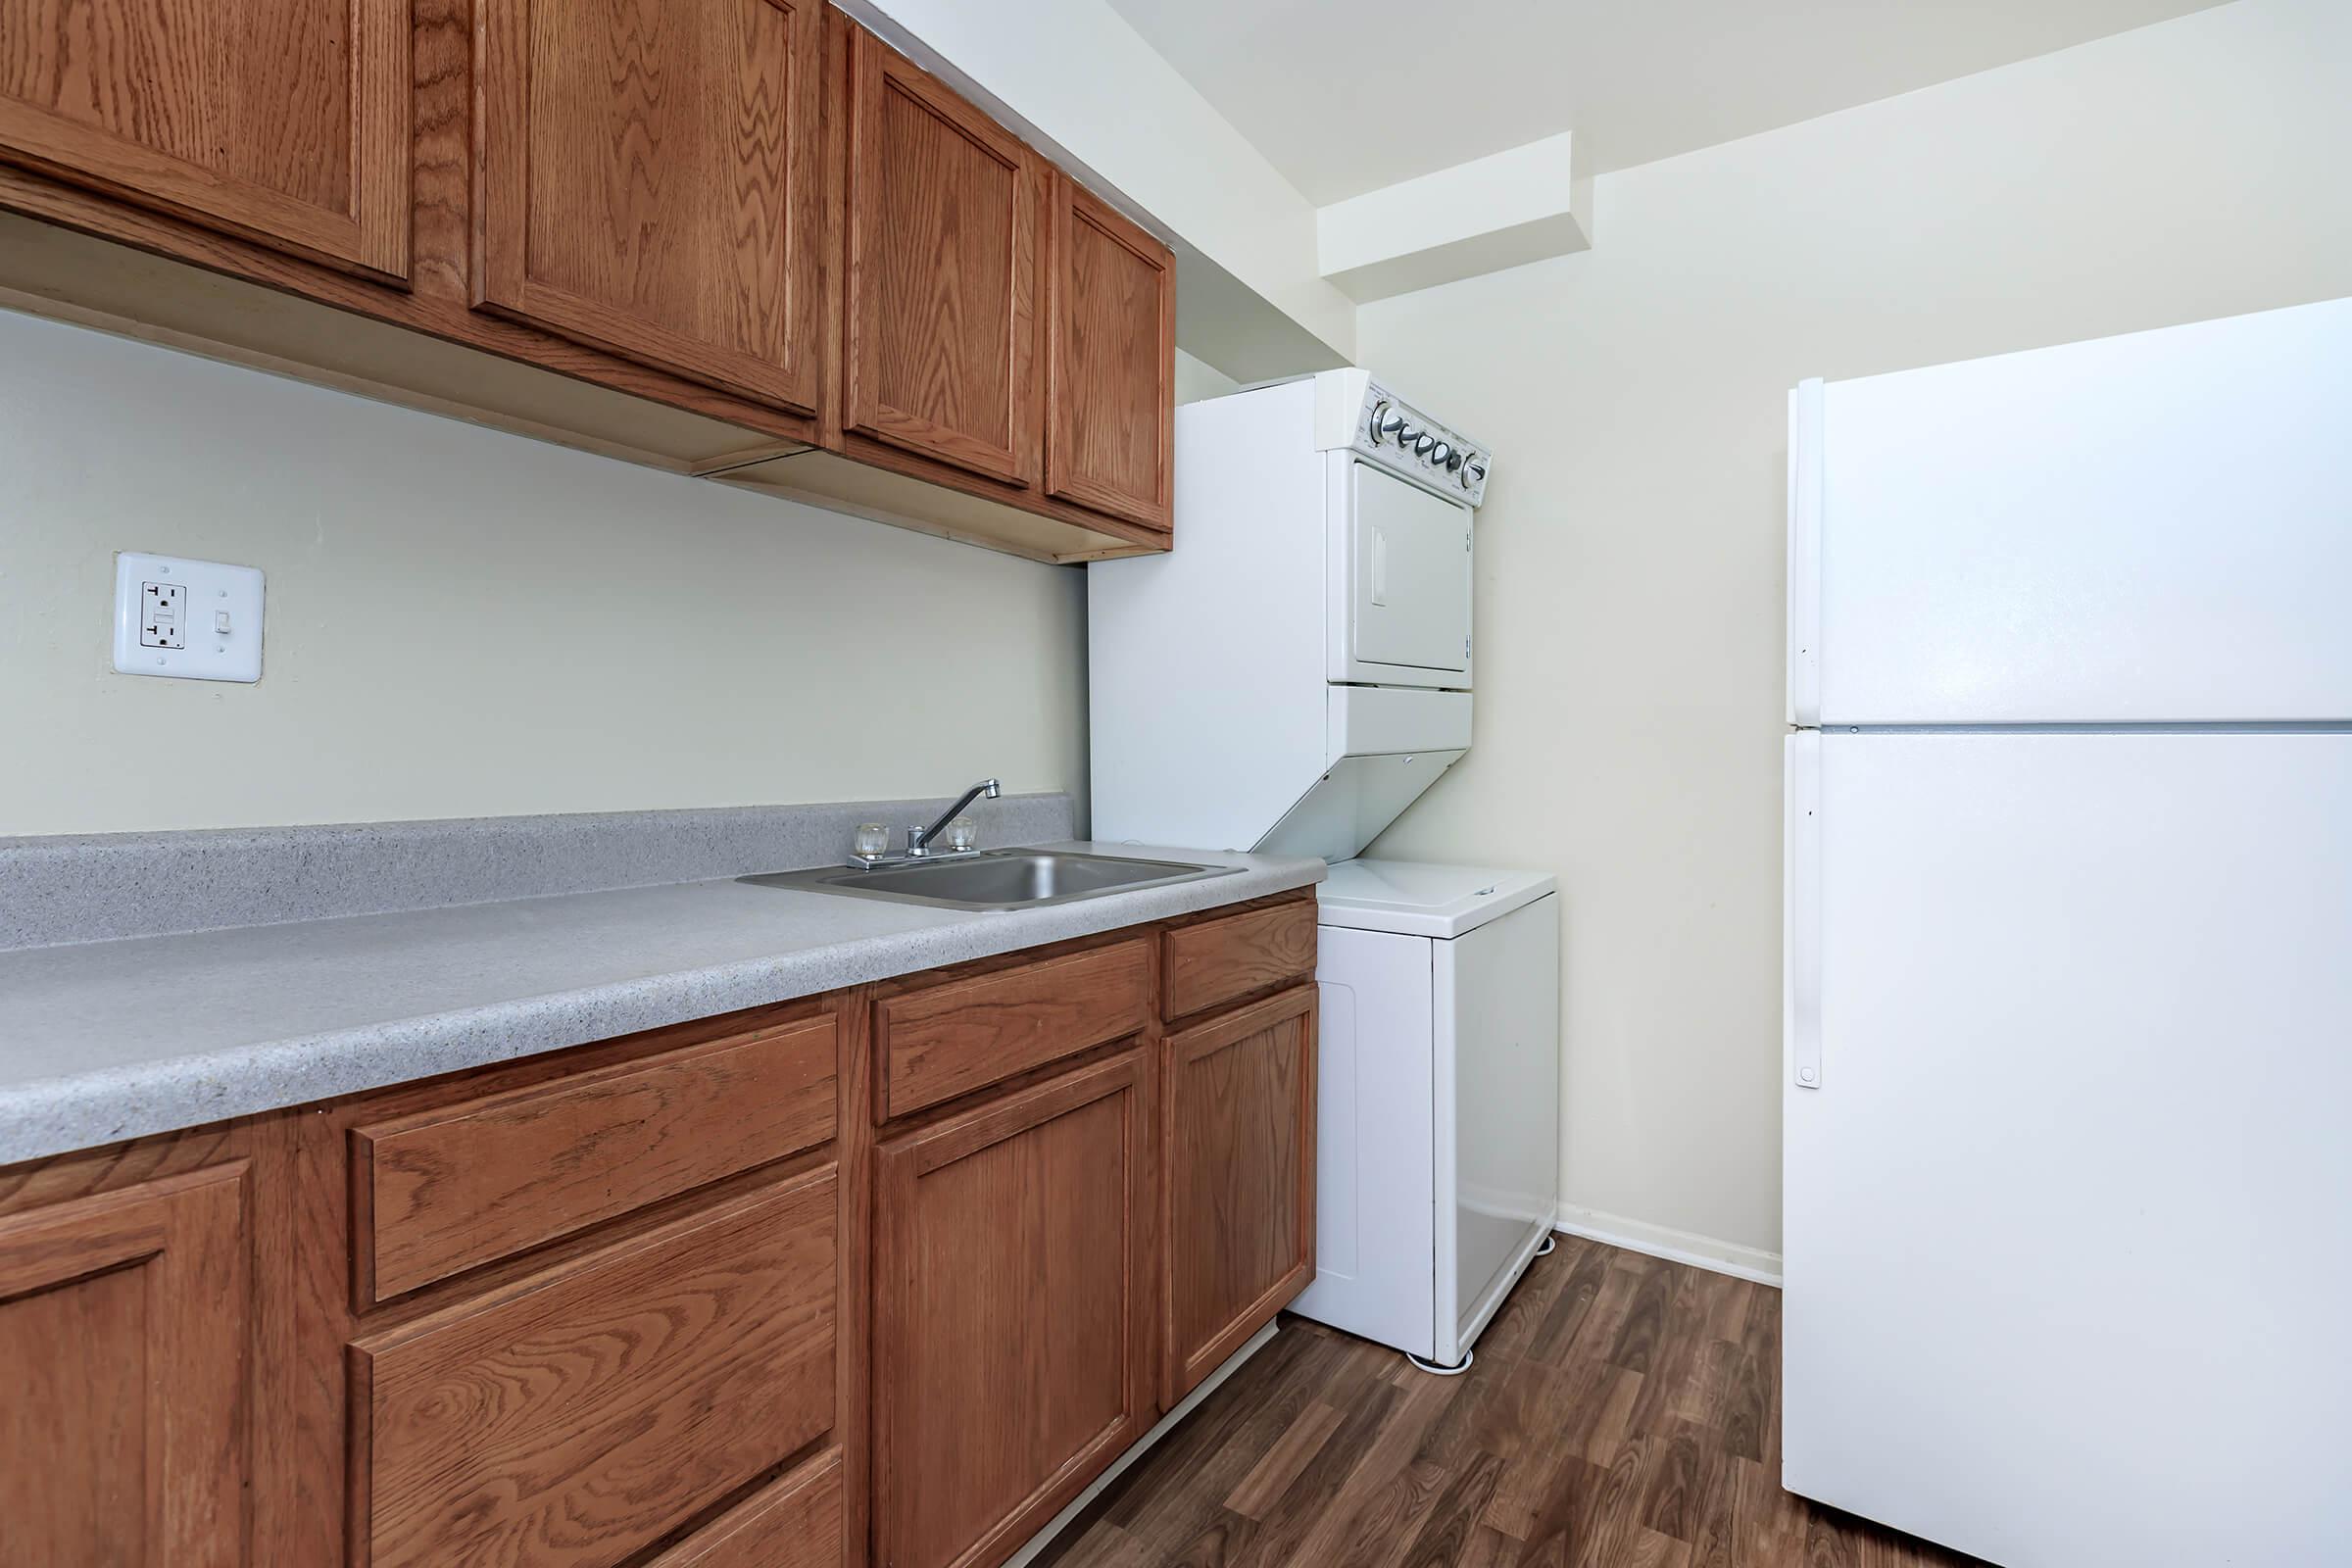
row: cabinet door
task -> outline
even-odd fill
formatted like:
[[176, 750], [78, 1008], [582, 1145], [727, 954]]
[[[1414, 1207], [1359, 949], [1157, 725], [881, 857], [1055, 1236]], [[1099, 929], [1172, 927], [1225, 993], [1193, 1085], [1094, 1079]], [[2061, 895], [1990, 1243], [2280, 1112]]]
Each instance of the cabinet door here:
[[392, 277], [407, 275], [409, 248], [410, 0], [214, 0], [203, 6], [153, 0], [0, 0], [0, 157], [306, 256]]
[[1171, 1404], [1212, 1371], [1299, 1293], [1312, 1278], [1315, 1161], [1315, 988], [1307, 984], [1167, 1038], [1164, 1092], [1166, 1352], [1162, 1399]]
[[852, 30], [851, 137], [845, 351], [847, 427], [968, 470], [1033, 488], [1039, 461], [1036, 261], [1042, 164], [1027, 147], [930, 75], [861, 29]]
[[878, 1152], [873, 1294], [874, 1532], [880, 1568], [977, 1568], [1000, 1561], [1145, 1432], [1151, 1422], [1148, 1076], [1142, 1052], [1129, 1052], [883, 1145]]
[[1054, 174], [1047, 261], [1048, 380], [1045, 477], [1049, 494], [1149, 526], [1167, 528], [1171, 522], [1174, 307], [1173, 257], [1165, 246], [1058, 172]]
[[251, 1318], [244, 1165], [241, 1161], [0, 1219], [0, 1559], [47, 1568], [168, 1563], [174, 1568], [238, 1568], [247, 1561], [244, 1521], [247, 1451], [246, 1385]]
[[479, 172], [473, 285], [476, 304], [573, 339], [747, 397], [811, 414], [818, 400], [824, 210], [820, 154], [822, 10], [819, 0], [712, 0], [688, 6], [658, 0], [614, 0], [595, 6], [482, 0], [476, 136]]

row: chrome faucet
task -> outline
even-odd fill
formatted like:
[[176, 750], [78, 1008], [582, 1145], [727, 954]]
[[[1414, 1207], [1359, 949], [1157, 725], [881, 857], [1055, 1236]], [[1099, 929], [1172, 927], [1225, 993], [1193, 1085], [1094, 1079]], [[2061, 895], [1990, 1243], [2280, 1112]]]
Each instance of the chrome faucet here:
[[926, 828], [907, 828], [905, 854], [910, 858], [924, 858], [933, 853], [929, 848], [930, 842], [978, 798], [997, 798], [1000, 793], [999, 781], [992, 777], [974, 784]]
[[998, 779], [989, 778], [973, 785], [927, 827], [906, 827], [905, 849], [897, 855], [867, 854], [861, 848], [850, 858], [848, 864], [854, 868], [866, 869], [904, 864], [922, 859], [977, 854], [977, 849], [931, 850], [931, 841], [948, 828], [973, 801], [982, 797], [995, 798], [1001, 793]]

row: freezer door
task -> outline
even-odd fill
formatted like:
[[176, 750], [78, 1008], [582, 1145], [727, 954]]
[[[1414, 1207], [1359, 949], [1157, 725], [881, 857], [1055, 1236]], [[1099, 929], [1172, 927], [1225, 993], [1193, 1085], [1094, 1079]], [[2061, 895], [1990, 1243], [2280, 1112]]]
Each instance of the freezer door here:
[[2352, 543], [2352, 299], [1886, 375], [1800, 387], [1791, 399], [1789, 669], [1792, 723], [1852, 725], [2345, 720], [2352, 717], [2352, 616], [2344, 611]]
[[[1789, 1037], [1785, 1066], [1785, 1483], [1790, 1490], [2012, 1567], [2342, 1562], [2352, 1550], [2352, 1451], [2340, 1429], [2352, 1393], [2352, 733], [2045, 733], [1797, 735], [1790, 746]], [[1808, 1006], [1817, 1021], [1815, 1087], [1798, 1082]]]

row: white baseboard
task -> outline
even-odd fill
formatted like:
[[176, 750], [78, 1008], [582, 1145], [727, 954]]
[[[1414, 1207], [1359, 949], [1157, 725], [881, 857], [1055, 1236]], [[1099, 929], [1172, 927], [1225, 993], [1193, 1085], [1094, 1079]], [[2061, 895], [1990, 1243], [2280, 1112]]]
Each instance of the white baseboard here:
[[1783, 1285], [1783, 1259], [1781, 1254], [1562, 1202], [1556, 1212], [1555, 1226], [1560, 1231], [1631, 1250], [1778, 1288]]

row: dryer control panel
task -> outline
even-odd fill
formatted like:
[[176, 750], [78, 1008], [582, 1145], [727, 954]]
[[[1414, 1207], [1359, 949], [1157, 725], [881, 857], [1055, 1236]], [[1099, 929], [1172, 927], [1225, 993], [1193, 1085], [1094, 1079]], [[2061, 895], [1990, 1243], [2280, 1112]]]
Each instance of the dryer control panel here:
[[1481, 505], [1493, 459], [1486, 446], [1432, 418], [1387, 390], [1363, 369], [1349, 368], [1321, 372], [1315, 378], [1317, 446], [1324, 451], [1348, 449], [1451, 500], [1473, 507]]

